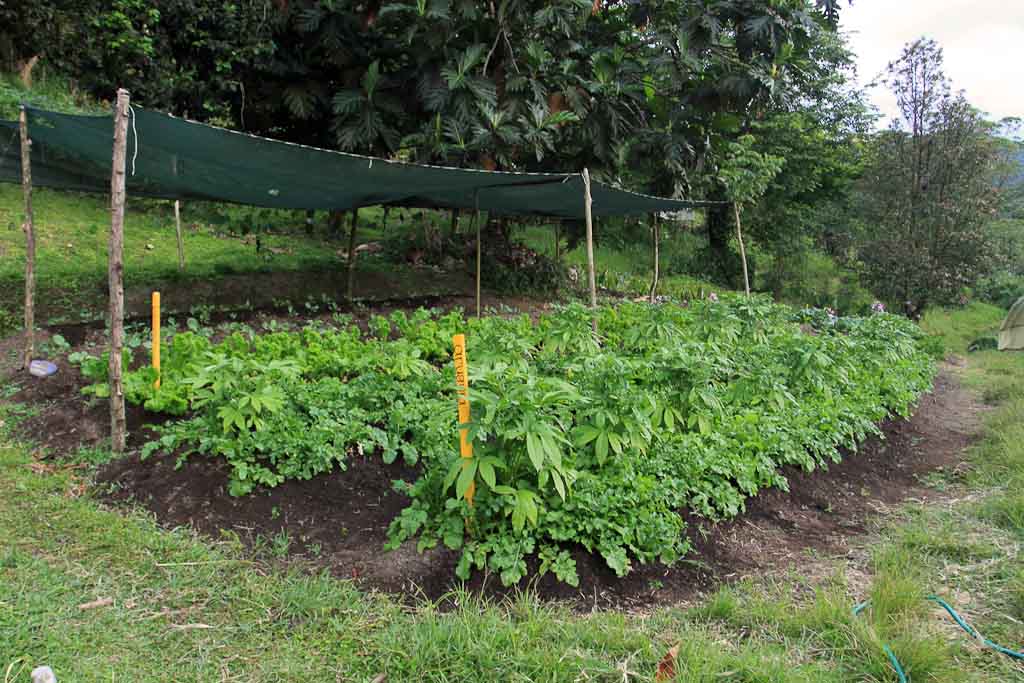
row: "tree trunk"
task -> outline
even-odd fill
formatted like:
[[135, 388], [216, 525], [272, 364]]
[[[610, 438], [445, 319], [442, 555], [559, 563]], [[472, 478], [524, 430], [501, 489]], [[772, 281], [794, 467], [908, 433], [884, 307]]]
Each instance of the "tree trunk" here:
[[744, 243], [742, 234], [740, 218], [740, 212], [738, 203], [734, 202], [733, 204], [735, 215], [737, 235], [741, 257], [743, 270], [744, 284], [746, 296], [750, 297], [750, 288], [747, 262]]
[[35, 238], [32, 199], [31, 156], [31, 141], [28, 134], [27, 112], [21, 107], [19, 119], [21, 150], [22, 179], [24, 202], [25, 220], [23, 226], [26, 243], [24, 323], [25, 331], [25, 341], [23, 367], [28, 368], [34, 354], [34, 307], [35, 285]]
[[653, 275], [649, 298], [651, 304], [655, 304], [658, 284], [660, 267], [659, 262], [660, 231], [658, 217], [656, 213], [652, 217], [653, 262]]
[[341, 233], [345, 212], [340, 210], [330, 210], [328, 217], [328, 229], [329, 237], [333, 239], [338, 239]]
[[33, 70], [38, 63], [40, 58], [37, 54], [28, 58], [23, 62], [17, 65], [16, 68], [19, 73], [19, 77], [26, 89], [31, 88], [32, 84], [32, 74]]
[[[584, 168], [582, 173], [584, 189], [584, 209], [586, 228], [586, 243], [588, 274], [588, 284], [591, 308], [596, 310], [597, 305], [596, 290], [596, 282], [593, 241], [592, 200], [590, 178], [588, 169]], [[593, 326], [595, 333], [597, 329], [596, 316], [593, 320]]]
[[734, 232], [733, 218], [730, 203], [722, 189], [714, 188], [707, 199], [718, 202], [706, 208], [705, 224], [708, 241], [708, 247], [703, 266], [706, 276], [738, 289], [742, 272], [739, 256], [730, 246], [730, 240]]
[[130, 98], [127, 90], [119, 89], [114, 119], [114, 135], [111, 192], [111, 224], [108, 271], [109, 281], [111, 339], [109, 361], [111, 432], [111, 448], [114, 453], [124, 452], [126, 438], [125, 407], [122, 376], [123, 320], [124, 293], [123, 288], [123, 239], [125, 199], [125, 175], [128, 119]]
[[180, 200], [175, 200], [174, 205], [178, 259], [179, 271], [184, 271], [185, 267], [185, 260], [183, 238], [180, 213]]
[[348, 248], [347, 280], [346, 295], [347, 301], [351, 303], [354, 297], [355, 268], [356, 258], [356, 237], [358, 218], [358, 208], [354, 208], [352, 212], [351, 224], [349, 237]]
[[730, 252], [728, 242], [731, 233], [726, 205], [712, 205], [706, 209], [706, 228], [709, 246], [713, 257], [721, 264], [726, 264], [729, 260]]

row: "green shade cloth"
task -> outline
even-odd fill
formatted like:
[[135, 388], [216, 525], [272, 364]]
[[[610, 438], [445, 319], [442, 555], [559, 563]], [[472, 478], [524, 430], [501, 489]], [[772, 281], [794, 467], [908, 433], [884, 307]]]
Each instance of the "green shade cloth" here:
[[1012, 306], [1002, 324], [999, 332], [998, 345], [998, 350], [1019, 350], [1024, 349], [1024, 297], [1020, 297]]
[[[571, 219], [584, 219], [582, 175], [575, 173], [515, 173], [450, 168], [399, 162], [320, 149], [253, 136], [134, 107], [129, 118], [127, 158], [127, 193], [133, 195], [172, 199], [207, 200], [283, 209], [347, 210], [364, 206], [389, 205], [440, 208], [477, 209], [504, 215], [535, 215]], [[32, 148], [33, 185], [44, 187], [109, 193], [112, 158], [112, 117], [63, 114], [26, 107]], [[593, 215], [604, 216], [681, 211], [709, 203], [661, 198], [626, 191], [592, 181]], [[0, 122], [0, 182], [20, 182], [20, 151], [17, 122]]]

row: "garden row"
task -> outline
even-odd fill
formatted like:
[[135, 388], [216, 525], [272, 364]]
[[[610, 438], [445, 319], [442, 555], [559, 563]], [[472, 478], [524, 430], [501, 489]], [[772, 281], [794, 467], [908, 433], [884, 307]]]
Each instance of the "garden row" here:
[[[143, 450], [146, 457], [158, 452], [183, 459], [195, 453], [227, 459], [233, 496], [342, 468], [355, 454], [418, 465], [418, 480], [394, 483], [413, 500], [388, 530], [391, 547], [416, 537], [422, 549], [441, 543], [462, 552], [458, 575], [487, 567], [509, 585], [526, 575], [528, 556], [538, 556], [541, 570], [575, 584], [575, 565], [569, 550], [577, 546], [598, 554], [621, 576], [636, 562], [676, 561], [689, 549], [680, 510], [715, 518], [734, 516], [762, 488], [787, 486], [779, 468], [789, 465], [810, 469], [839, 457], [839, 447], [853, 448], [891, 413], [905, 415], [933, 378], [934, 365], [916, 325], [883, 312], [864, 318], [838, 318], [819, 311], [795, 311], [760, 298], [675, 304], [624, 304], [599, 309], [596, 334], [589, 309], [573, 304], [533, 321], [527, 316], [464, 319], [458, 311], [441, 316], [425, 310], [372, 318], [366, 333], [339, 315], [337, 328], [318, 323], [298, 332], [235, 333], [214, 344], [204, 330], [177, 333], [165, 351], [160, 388], [154, 390], [155, 371], [145, 367], [126, 376], [127, 399], [152, 411], [182, 416], [157, 428], [160, 436]], [[466, 333], [470, 366], [473, 458], [459, 458], [451, 337]], [[98, 382], [85, 391], [104, 394], [106, 359], [79, 356], [83, 373]], [[471, 507], [463, 495], [472, 484], [477, 492]]]

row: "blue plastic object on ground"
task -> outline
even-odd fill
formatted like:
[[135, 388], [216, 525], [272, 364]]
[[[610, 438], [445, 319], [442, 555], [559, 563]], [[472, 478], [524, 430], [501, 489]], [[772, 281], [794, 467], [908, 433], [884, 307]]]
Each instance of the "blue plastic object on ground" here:
[[29, 365], [29, 373], [37, 377], [47, 377], [56, 373], [58, 369], [54, 363], [43, 360], [32, 360]]

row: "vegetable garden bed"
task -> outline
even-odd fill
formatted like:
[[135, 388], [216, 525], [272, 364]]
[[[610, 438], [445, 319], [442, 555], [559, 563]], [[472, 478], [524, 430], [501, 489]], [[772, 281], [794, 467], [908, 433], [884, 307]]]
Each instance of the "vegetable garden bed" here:
[[[153, 371], [144, 367], [127, 376], [128, 400], [155, 412], [181, 416], [158, 427], [159, 436], [143, 452], [151, 458], [212, 456], [235, 496], [265, 495], [275, 486], [380, 462], [380, 476], [398, 472], [394, 486], [405, 507], [389, 524], [389, 547], [414, 539], [420, 551], [444, 547], [450, 570], [463, 579], [484, 568], [510, 586], [535, 571], [577, 585], [579, 559], [592, 553], [619, 577], [642, 564], [677, 562], [691, 549], [683, 517], [715, 519], [735, 516], [760, 489], [787, 486], [783, 471], [808, 470], [839, 459], [840, 447], [854, 448], [890, 414], [905, 415], [933, 378], [934, 367], [916, 326], [892, 315], [835, 319], [819, 312], [800, 312], [760, 300], [729, 299], [677, 305], [624, 304], [600, 309], [597, 336], [591, 330], [589, 310], [573, 305], [539, 317], [464, 319], [457, 312], [436, 316], [424, 311], [371, 318], [368, 336], [338, 317], [336, 326], [257, 335], [238, 332], [214, 344], [200, 331], [176, 334], [165, 353], [161, 390], [152, 390]], [[463, 461], [458, 454], [450, 338], [461, 331], [468, 337], [475, 458]], [[101, 393], [105, 362], [78, 356], [83, 372], [99, 382], [90, 392]], [[474, 506], [468, 507], [461, 495], [472, 481], [478, 489]]]

